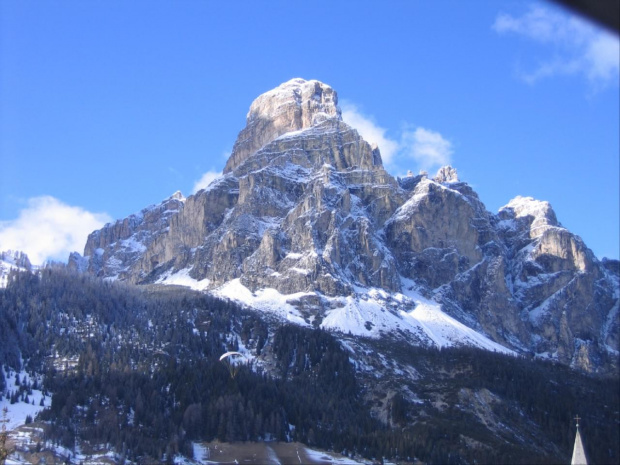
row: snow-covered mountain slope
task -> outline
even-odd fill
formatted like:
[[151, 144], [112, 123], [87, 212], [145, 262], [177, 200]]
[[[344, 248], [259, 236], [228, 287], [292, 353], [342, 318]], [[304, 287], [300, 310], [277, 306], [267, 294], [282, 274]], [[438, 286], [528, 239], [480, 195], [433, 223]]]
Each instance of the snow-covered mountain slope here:
[[28, 257], [24, 252], [8, 250], [0, 252], [0, 288], [6, 287], [9, 274], [11, 270], [26, 271], [31, 271], [33, 267], [30, 262]]
[[43, 375], [28, 373], [23, 370], [18, 372], [2, 368], [6, 384], [5, 389], [0, 392], [0, 417], [5, 408], [7, 409], [7, 418], [6, 429], [11, 430], [26, 423], [29, 416], [31, 421], [41, 411], [45, 408], [51, 406], [51, 398], [45, 396], [41, 390]]
[[[236, 279], [228, 282], [213, 292], [217, 296], [231, 300], [251, 308], [257, 309], [287, 321], [304, 326], [321, 328], [353, 335], [367, 337], [378, 337], [397, 334], [415, 345], [445, 347], [467, 345], [509, 354], [516, 353], [468, 327], [442, 311], [440, 304], [424, 297], [415, 290], [417, 286], [411, 281], [403, 278], [403, 293], [389, 293], [382, 289], [356, 287], [354, 295], [339, 297], [325, 297], [330, 309], [325, 312], [323, 318], [317, 318], [317, 314], [310, 314], [300, 305], [300, 299], [317, 296], [313, 293], [302, 292], [285, 295], [274, 289], [266, 288], [253, 292]], [[157, 283], [172, 285], [181, 285], [197, 290], [205, 290], [209, 282], [195, 281], [183, 270], [177, 273], [167, 275]]]
[[293, 321], [366, 336], [398, 335], [414, 344], [466, 344], [537, 354], [591, 372], [617, 370], [618, 332], [618, 261], [599, 262], [581, 239], [562, 227], [548, 203], [518, 196], [495, 214], [489, 213], [472, 188], [460, 180], [454, 168], [444, 166], [434, 178], [424, 175], [395, 179], [384, 170], [379, 150], [370, 146], [355, 130], [342, 121], [335, 91], [324, 83], [294, 79], [257, 98], [250, 108], [246, 126], [240, 133], [223, 175], [205, 189], [183, 200], [180, 194], [142, 212], [90, 234], [85, 250], [86, 269], [96, 275], [139, 283], [181, 284], [226, 296]]

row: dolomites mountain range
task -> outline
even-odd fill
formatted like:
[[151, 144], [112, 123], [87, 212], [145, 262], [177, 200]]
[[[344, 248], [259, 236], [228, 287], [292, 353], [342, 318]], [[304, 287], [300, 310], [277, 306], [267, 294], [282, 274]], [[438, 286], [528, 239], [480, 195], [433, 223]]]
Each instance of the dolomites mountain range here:
[[395, 337], [414, 344], [465, 344], [550, 358], [587, 372], [617, 372], [619, 321], [618, 261], [599, 261], [580, 238], [561, 226], [548, 202], [517, 196], [495, 214], [488, 212], [472, 188], [460, 180], [454, 167], [442, 167], [434, 178], [424, 175], [395, 178], [384, 170], [380, 153], [342, 120], [336, 91], [322, 82], [293, 79], [255, 99], [221, 177], [194, 195], [184, 198], [180, 193], [90, 234], [82, 256], [73, 253], [69, 264], [94, 275], [136, 283], [182, 284], [245, 302], [252, 307], [295, 322], [371, 337]]

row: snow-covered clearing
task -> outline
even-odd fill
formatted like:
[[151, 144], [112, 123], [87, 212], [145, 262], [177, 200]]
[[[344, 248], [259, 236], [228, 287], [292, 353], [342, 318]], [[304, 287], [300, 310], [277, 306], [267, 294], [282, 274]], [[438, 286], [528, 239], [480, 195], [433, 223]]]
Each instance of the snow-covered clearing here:
[[367, 465], [372, 462], [362, 459], [353, 459], [339, 454], [312, 449], [302, 443], [266, 442], [250, 442], [228, 443], [210, 442], [212, 443], [193, 443], [193, 460], [185, 457], [175, 457], [175, 463], [179, 465], [192, 465], [199, 464], [203, 465], [218, 464], [275, 464], [332, 465]]
[[[346, 297], [319, 297], [331, 303], [321, 323], [321, 328], [357, 335], [377, 338], [395, 332], [405, 332], [414, 335], [427, 345], [442, 347], [467, 345], [514, 355], [513, 351], [498, 344], [443, 312], [439, 303], [425, 298], [415, 290], [413, 282], [403, 278], [403, 293], [389, 293], [381, 289], [356, 287], [354, 294]], [[313, 293], [300, 293], [285, 295], [274, 289], [263, 289], [253, 292], [243, 285], [238, 278], [227, 283], [215, 292], [218, 296], [230, 299], [250, 307], [271, 313], [283, 319], [305, 326], [309, 326], [295, 306], [290, 303]]]
[[210, 279], [196, 280], [189, 275], [191, 268], [187, 269], [183, 269], [176, 272], [170, 270], [164, 273], [156, 282], [156, 284], [175, 285], [184, 286], [201, 291], [207, 288], [210, 283]]
[[41, 390], [36, 389], [32, 389], [21, 396], [17, 402], [11, 404], [11, 397], [13, 393], [19, 391], [20, 385], [32, 384], [36, 380], [39, 387], [42, 382], [42, 376], [29, 374], [24, 371], [18, 373], [13, 370], [6, 371], [3, 367], [6, 384], [5, 390], [1, 393], [2, 400], [0, 400], [0, 415], [1, 417], [5, 408], [7, 409], [7, 418], [6, 429], [10, 431], [26, 423], [27, 416], [34, 419], [38, 413], [46, 407], [51, 406], [51, 398], [44, 396]]

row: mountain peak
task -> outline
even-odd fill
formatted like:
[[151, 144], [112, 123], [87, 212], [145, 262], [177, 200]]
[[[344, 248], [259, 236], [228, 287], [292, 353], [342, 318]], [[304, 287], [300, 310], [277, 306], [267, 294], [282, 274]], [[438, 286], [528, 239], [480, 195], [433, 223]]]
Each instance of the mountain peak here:
[[527, 223], [531, 232], [532, 237], [537, 237], [550, 227], [555, 227], [560, 226], [554, 211], [549, 202], [537, 200], [531, 197], [516, 196], [506, 205], [499, 210], [499, 216], [503, 219], [513, 219], [523, 221]]
[[178, 190], [174, 192], [167, 200], [178, 200], [184, 202], [186, 199], [183, 195], [181, 191]]
[[440, 168], [437, 173], [434, 179], [436, 182], [443, 183], [450, 183], [459, 182], [458, 174], [456, 169], [448, 165]]
[[4, 251], [0, 251], [0, 261], [13, 266], [30, 270], [32, 267], [29, 258], [25, 252], [14, 250], [6, 250]]
[[549, 203], [517, 196], [495, 215], [487, 211], [473, 189], [459, 179], [455, 168], [446, 165], [432, 178], [425, 173], [396, 181], [383, 167], [380, 154], [340, 117], [335, 90], [321, 82], [293, 79], [258, 97], [250, 107], [245, 128], [240, 133], [222, 177], [183, 202], [180, 194], [91, 234], [85, 248], [88, 272], [107, 278], [146, 284], [179, 284], [238, 300], [252, 307], [298, 323], [372, 337], [393, 334], [423, 344], [446, 345], [435, 330], [427, 333], [429, 321], [452, 322], [440, 325], [454, 344], [469, 340], [474, 331], [513, 350], [535, 353], [587, 371], [617, 371], [608, 358], [618, 351], [617, 275], [598, 264], [581, 240], [560, 225]]
[[33, 268], [28, 257], [24, 252], [13, 250], [8, 250], [4, 251], [0, 251], [0, 289], [1, 289], [7, 286], [9, 273], [12, 269], [32, 271]]
[[232, 171], [251, 155], [262, 147], [284, 134], [312, 127], [328, 119], [334, 118], [341, 120], [341, 112], [337, 105], [338, 100], [336, 91], [329, 86], [317, 80], [306, 80], [299, 78], [290, 80], [271, 90], [264, 93], [254, 100], [247, 115], [246, 127], [240, 132], [234, 145], [232, 153], [224, 169], [224, 174]]

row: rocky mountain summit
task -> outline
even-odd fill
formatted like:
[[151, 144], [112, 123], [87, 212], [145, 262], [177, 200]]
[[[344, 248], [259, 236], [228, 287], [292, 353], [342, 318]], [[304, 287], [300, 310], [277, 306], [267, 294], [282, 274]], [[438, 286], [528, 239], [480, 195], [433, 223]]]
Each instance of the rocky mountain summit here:
[[8, 250], [4, 251], [0, 251], [0, 288], [6, 287], [9, 274], [11, 270], [26, 271], [32, 271], [33, 267], [28, 257], [24, 252], [12, 250]]
[[458, 178], [455, 168], [445, 166], [432, 178], [425, 174], [396, 179], [384, 170], [380, 153], [342, 120], [336, 92], [322, 82], [293, 79], [255, 99], [221, 177], [185, 200], [179, 192], [157, 205], [91, 233], [82, 257], [74, 253], [69, 264], [98, 276], [137, 283], [181, 284], [243, 301], [255, 308], [269, 311], [295, 322], [373, 337], [398, 337], [416, 344], [467, 344], [546, 357], [588, 372], [617, 372], [619, 321], [618, 261], [599, 261], [578, 236], [561, 227], [549, 203], [521, 197], [514, 198], [496, 214], [489, 213], [472, 188]]

